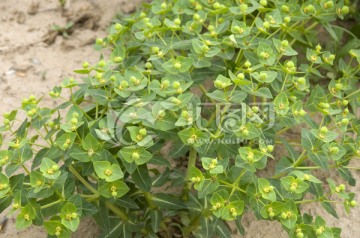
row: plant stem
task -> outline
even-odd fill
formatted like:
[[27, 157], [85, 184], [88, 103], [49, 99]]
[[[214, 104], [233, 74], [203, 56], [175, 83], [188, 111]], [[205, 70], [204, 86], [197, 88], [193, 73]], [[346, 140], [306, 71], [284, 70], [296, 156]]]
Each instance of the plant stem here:
[[188, 181], [189, 181], [190, 177], [190, 170], [193, 166], [194, 168], [196, 163], [197, 154], [196, 150], [193, 148], [191, 148], [189, 154], [189, 158], [188, 163], [186, 176], [185, 180]]
[[290, 126], [292, 127], [285, 127], [282, 129], [276, 132], [278, 133], [275, 134], [279, 135], [286, 132], [288, 130], [292, 128], [294, 128], [294, 126]]
[[83, 183], [85, 187], [89, 189], [92, 193], [98, 195], [98, 191], [83, 178], [73, 166], [74, 165], [70, 165], [69, 167], [69, 171], [82, 183]]
[[313, 200], [305, 200], [299, 201], [295, 201], [295, 204], [303, 204], [308, 203], [317, 202], [320, 200], [316, 199], [311, 199]]
[[185, 238], [189, 237], [189, 236], [191, 233], [193, 231], [199, 226], [201, 214], [198, 215], [192, 219], [189, 226], [185, 227], [184, 232], [183, 230], [183, 234]]
[[225, 181], [221, 180], [218, 179], [217, 181], [225, 185], [227, 185], [232, 188], [236, 187], [235, 188], [235, 189], [243, 193], [246, 193], [246, 191], [236, 186], [235, 186], [232, 184]]
[[149, 192], [145, 192], [143, 193], [148, 205], [150, 209], [155, 209], [156, 207], [154, 203], [153, 202], [151, 194]]
[[182, 196], [183, 200], [187, 201], [189, 197], [188, 193], [191, 189], [191, 184], [189, 180], [190, 180], [190, 172], [192, 167], [195, 167], [196, 162], [197, 154], [196, 150], [193, 148], [191, 148], [189, 154], [189, 158], [187, 167], [187, 171], [186, 173], [184, 186], [182, 192]]
[[344, 97], [344, 99], [348, 98], [360, 92], [360, 88], [359, 90], [357, 90], [351, 93]]
[[108, 208], [119, 217], [124, 221], [127, 221], [129, 219], [126, 213], [121, 209], [113, 204], [112, 204], [109, 202], [105, 202], [106, 207]]
[[344, 168], [356, 170], [360, 170], [360, 167], [344, 166]]
[[295, 168], [299, 165], [307, 158], [306, 155], [306, 150], [303, 150], [298, 159], [293, 165], [293, 168]]
[[86, 199], [88, 201], [92, 201], [90, 200], [96, 199], [100, 196], [96, 194], [80, 194], [81, 197]]
[[296, 167], [296, 169], [303, 170], [307, 170], [320, 169], [320, 167], [318, 166], [303, 166], [299, 167]]
[[[98, 191], [83, 178], [73, 166], [74, 165], [70, 165], [69, 167], [69, 171], [81, 182], [95, 195], [99, 196], [99, 195]], [[122, 209], [108, 202], [105, 203], [105, 204], [107, 208], [108, 208], [115, 214], [123, 220], [126, 221], [129, 219], [128, 217]]]
[[243, 175], [244, 175], [246, 171], [244, 168], [232, 185], [232, 189], [230, 194], [229, 196], [230, 198], [233, 194], [236, 188], [238, 188], [237, 184], [239, 183]]
[[26, 171], [27, 175], [30, 175], [30, 172], [29, 171], [23, 163], [22, 165], [23, 169]]
[[279, 195], [283, 202], [284, 201], [286, 200], [284, 198], [279, 191], [275, 188], [276, 193]]
[[61, 199], [57, 200], [51, 203], [49, 203], [45, 205], [41, 206], [41, 210], [42, 209], [48, 208], [59, 203], [63, 201], [64, 200]]

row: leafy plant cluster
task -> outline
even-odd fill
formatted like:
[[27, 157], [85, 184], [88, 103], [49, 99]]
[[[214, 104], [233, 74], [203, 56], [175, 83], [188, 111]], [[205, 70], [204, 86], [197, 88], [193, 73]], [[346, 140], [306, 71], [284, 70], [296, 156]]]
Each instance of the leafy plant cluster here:
[[[234, 221], [240, 232], [245, 233], [241, 222], [244, 212], [253, 212], [257, 218], [280, 223], [290, 237], [340, 237], [341, 229], [327, 226], [324, 218], [308, 214], [300, 207], [306, 203], [318, 203], [333, 216], [338, 216], [332, 204], [341, 203], [347, 211], [356, 206], [355, 196], [348, 188], [356, 183], [351, 173], [353, 159], [360, 158], [360, 120], [355, 116], [360, 100], [359, 95], [360, 45], [357, 38], [352, 39], [347, 51], [336, 55], [344, 40], [355, 36], [350, 32], [334, 24], [335, 20], [355, 11], [348, 1], [314, 0], [305, 1], [263, 0], [223, 1], [197, 0], [154, 1], [130, 17], [123, 17], [111, 26], [108, 37], [96, 39], [95, 49], [112, 51], [93, 65], [85, 61], [81, 69], [74, 71], [82, 75], [78, 79], [68, 78], [50, 92], [50, 96], [60, 102], [55, 108], [41, 107], [40, 102], [44, 99], [31, 96], [23, 100], [21, 109], [4, 114], [4, 125], [0, 127], [2, 149], [0, 153], [0, 210], [10, 207], [9, 214], [16, 213], [16, 228], [24, 228], [31, 225], [44, 226], [50, 237], [69, 237], [78, 227], [81, 218], [93, 216], [102, 230], [102, 237], [170, 237], [177, 234], [183, 237], [231, 237], [227, 221]], [[290, 136], [285, 132], [293, 128], [301, 128], [301, 136]], [[324, 181], [317, 177], [321, 171], [335, 176]], [[329, 37], [336, 43], [327, 44], [319, 39]], [[288, 151], [280, 156], [276, 151], [284, 148]]]

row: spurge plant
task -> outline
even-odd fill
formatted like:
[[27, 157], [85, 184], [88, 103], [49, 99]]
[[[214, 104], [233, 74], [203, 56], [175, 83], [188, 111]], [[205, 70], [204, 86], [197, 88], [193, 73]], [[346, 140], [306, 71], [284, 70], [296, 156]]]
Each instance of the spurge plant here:
[[351, 173], [360, 154], [360, 121], [358, 117], [360, 56], [359, 41], [353, 33], [339, 26], [340, 19], [355, 13], [355, 7], [347, 1], [309, 0], [305, 1], [263, 0], [236, 1], [192, 0], [162, 1], [154, 0], [132, 16], [122, 16], [111, 26], [108, 37], [96, 39], [95, 48], [104, 52], [96, 64], [84, 62], [81, 69], [74, 71], [80, 75], [77, 79], [67, 78], [49, 93], [58, 103], [57, 107], [41, 107], [42, 98], [31, 96], [23, 100], [21, 109], [4, 114], [4, 125], [0, 127], [2, 149], [0, 153], [0, 210], [16, 214], [16, 228], [24, 228], [31, 225], [44, 226], [50, 237], [68, 237], [77, 229], [81, 218], [93, 215], [102, 231], [101, 237], [231, 237], [229, 225], [233, 220], [241, 234], [246, 231], [241, 222], [244, 213], [254, 213], [256, 218], [280, 223], [290, 237], [340, 237], [340, 228], [326, 226], [326, 220], [316, 214], [309, 214], [303, 204], [314, 203], [321, 205], [331, 215], [338, 217], [334, 204], [341, 203], [347, 212], [356, 205], [355, 196], [349, 189], [356, 182]]

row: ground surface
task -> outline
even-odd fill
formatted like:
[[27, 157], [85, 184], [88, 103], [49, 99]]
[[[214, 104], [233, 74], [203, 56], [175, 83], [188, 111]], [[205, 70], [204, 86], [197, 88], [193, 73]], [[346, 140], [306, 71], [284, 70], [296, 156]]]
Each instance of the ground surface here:
[[[111, 0], [107, 1], [97, 0], [73, 0], [66, 7], [66, 11], [62, 12], [57, 0], [12, 0], [10, 1], [0, 1], [0, 106], [0, 115], [19, 106], [22, 99], [32, 94], [39, 96], [45, 95], [65, 78], [73, 75], [73, 70], [80, 67], [83, 60], [94, 62], [98, 60], [99, 54], [91, 46], [96, 38], [105, 36], [106, 28], [115, 14], [121, 10], [128, 12], [134, 10], [137, 0]], [[325, 216], [329, 224], [339, 226], [344, 229], [342, 235], [346, 238], [359, 237], [360, 227], [359, 208], [354, 209], [350, 215], [346, 215], [341, 205], [336, 207], [341, 220], [335, 219], [326, 214], [319, 204], [311, 204], [306, 206], [306, 210], [311, 214], [321, 214]], [[246, 238], [278, 238], [287, 237], [277, 222], [257, 221], [252, 214], [245, 214], [243, 224], [247, 231]], [[7, 225], [0, 232], [0, 237], [44, 238], [47, 234], [40, 228], [34, 227], [21, 231], [15, 231], [15, 217], [8, 219]], [[96, 225], [92, 219], [87, 219], [82, 222], [79, 231], [72, 237], [87, 238], [96, 237], [97, 231]], [[65, 26], [68, 21], [78, 22], [70, 38], [66, 39], [61, 36], [55, 37], [49, 30], [54, 25]], [[354, 176], [359, 181], [360, 173], [355, 171]], [[360, 191], [358, 184], [352, 191]], [[50, 105], [54, 102], [50, 100], [45, 103]], [[5, 215], [5, 214], [0, 214], [0, 222]], [[330, 175], [322, 174], [324, 178]], [[241, 237], [234, 234], [233, 237]], [[296, 133], [291, 136], [298, 136]]]

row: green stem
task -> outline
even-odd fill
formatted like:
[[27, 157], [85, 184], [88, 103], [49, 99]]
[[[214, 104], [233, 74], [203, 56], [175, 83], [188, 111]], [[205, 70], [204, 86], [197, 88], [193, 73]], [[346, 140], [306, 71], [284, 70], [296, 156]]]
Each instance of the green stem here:
[[98, 119], [99, 108], [99, 104], [97, 102], [96, 105], [96, 110], [95, 119]]
[[98, 195], [98, 191], [84, 179], [74, 167], [75, 166], [71, 165], [69, 167], [69, 171], [82, 183], [83, 183], [85, 187], [89, 189], [94, 195]]
[[113, 204], [112, 204], [109, 202], [105, 202], [106, 207], [110, 209], [110, 210], [124, 221], [128, 221], [129, 218], [128, 217], [126, 213], [121, 209]]
[[303, 150], [296, 162], [293, 164], [293, 168], [295, 168], [301, 164], [305, 159], [306, 161], [307, 156], [306, 158], [306, 150]]
[[196, 150], [193, 148], [191, 148], [189, 153], [189, 157], [187, 169], [185, 180], [185, 183], [182, 192], [182, 196], [183, 200], [187, 201], [189, 196], [188, 193], [191, 189], [191, 184], [189, 180], [190, 180], [190, 172], [192, 167], [195, 167], [196, 164], [197, 154]]
[[193, 148], [191, 148], [189, 154], [189, 158], [187, 170], [186, 177], [186, 179], [184, 180], [189, 181], [190, 179], [190, 171], [192, 167], [195, 167], [196, 162], [197, 154], [196, 150]]
[[27, 175], [30, 175], [30, 171], [28, 170], [24, 164], [22, 166], [25, 171], [26, 171]]
[[246, 191], [236, 186], [235, 186], [232, 184], [222, 180], [217, 179], [219, 180], [216, 180], [220, 183], [221, 183], [230, 187], [233, 188], [235, 187], [235, 189], [243, 193], [246, 193]]
[[316, 202], [320, 201], [317, 199], [313, 199], [309, 200], [305, 200], [299, 201], [295, 201], [295, 204], [304, 204], [309, 203]]
[[[85, 185], [84, 186], [88, 188], [94, 195], [95, 196], [99, 196], [99, 194], [97, 190], [84, 179], [74, 167], [75, 166], [71, 165], [69, 167], [69, 171], [81, 182]], [[110, 210], [124, 221], [126, 221], [129, 219], [125, 212], [120, 208], [108, 202], [105, 203], [105, 204], [107, 208], [111, 209]]]
[[207, 90], [205, 89], [203, 85], [199, 85], [200, 90], [201, 90], [206, 97], [213, 103], [215, 104], [216, 103], [215, 100], [214, 100], [206, 95], [207, 94]]
[[279, 191], [275, 188], [276, 193], [279, 195], [283, 202], [284, 201], [286, 200], [284, 198]]
[[[49, 133], [49, 131], [46, 125], [47, 124], [44, 124], [44, 128], [47, 134]], [[54, 144], [54, 142], [51, 137], [50, 135], [49, 139], [51, 144]]]
[[314, 22], [314, 23], [305, 29], [305, 33], [306, 32], [312, 29], [318, 25], [319, 23], [318, 22]]
[[145, 192], [143, 193], [148, 205], [150, 209], [156, 209], [156, 206], [153, 202], [151, 194], [149, 192]]
[[345, 98], [343, 99], [348, 98], [360, 92], [360, 88], [359, 90], [357, 90], [344, 97]]
[[360, 170], [360, 167], [344, 166], [344, 168], [356, 170]]
[[236, 188], [238, 188], [237, 183], [238, 185], [243, 175], [244, 175], [246, 171], [244, 168], [232, 185], [232, 189], [230, 194], [229, 196], [230, 198], [233, 194]]
[[278, 133], [275, 134], [279, 135], [286, 132], [288, 130], [292, 128], [294, 128], [294, 126], [290, 126], [292, 127], [285, 127], [282, 129], [276, 132]]
[[46, 143], [51, 147], [53, 145], [47, 140], [46, 140], [45, 136], [37, 129], [35, 129], [35, 130]]
[[284, 81], [282, 85], [281, 92], [282, 92], [286, 84], [287, 80], [289, 74], [286, 74]]
[[296, 167], [296, 169], [303, 170], [309, 170], [320, 169], [320, 167], [318, 166], [302, 166], [300, 167]]
[[87, 199], [85, 200], [90, 201], [98, 198], [100, 196], [96, 194], [80, 194], [81, 197]]
[[198, 215], [192, 219], [189, 226], [185, 227], [184, 232], [183, 230], [183, 234], [185, 238], [189, 237], [192, 232], [193, 231], [198, 227], [200, 222], [201, 215], [202, 214]]
[[41, 206], [41, 209], [49, 208], [50, 207], [57, 204], [62, 202], [64, 200], [60, 199], [58, 200], [57, 200], [51, 203], [49, 203], [45, 205]]

